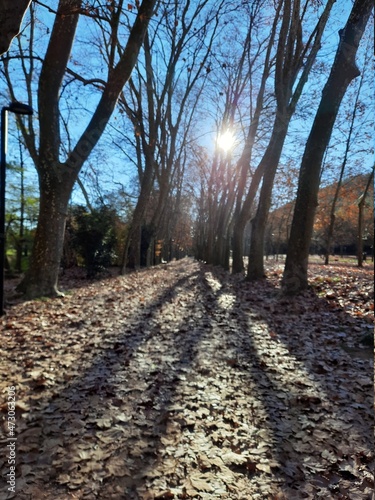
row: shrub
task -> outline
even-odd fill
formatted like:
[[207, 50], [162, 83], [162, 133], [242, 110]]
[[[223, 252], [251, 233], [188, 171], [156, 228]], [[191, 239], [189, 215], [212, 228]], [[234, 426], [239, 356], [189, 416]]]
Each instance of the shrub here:
[[71, 245], [83, 262], [86, 269], [88, 278], [93, 278], [100, 272], [111, 265], [113, 260], [116, 256], [114, 251], [116, 243], [115, 229], [115, 225], [117, 217], [115, 210], [109, 208], [105, 206], [101, 206], [89, 212], [83, 206], [77, 206], [72, 209], [72, 220], [70, 226], [70, 235]]

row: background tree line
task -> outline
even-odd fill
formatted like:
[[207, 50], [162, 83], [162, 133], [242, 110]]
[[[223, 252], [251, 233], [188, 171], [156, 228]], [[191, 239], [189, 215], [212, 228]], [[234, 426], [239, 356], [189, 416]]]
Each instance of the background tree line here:
[[[341, 186], [346, 178], [358, 173], [364, 163], [370, 177], [372, 148], [373, 100], [370, 94], [370, 64], [367, 49], [372, 42], [372, 30], [366, 27], [373, 11], [369, 0], [338, 7], [334, 1], [260, 0], [233, 5], [212, 0], [150, 1], [137, 2], [60, 0], [58, 4], [31, 2], [23, 30], [2, 58], [2, 98], [27, 102], [36, 109], [37, 119], [16, 119], [22, 142], [37, 169], [39, 186], [39, 209], [31, 260], [21, 287], [28, 296], [57, 294], [58, 272], [70, 232], [86, 224], [85, 230], [93, 231], [91, 249], [106, 243], [105, 228], [113, 227], [111, 259], [124, 271], [192, 251], [203, 260], [241, 273], [247, 233], [250, 249], [247, 279], [264, 277], [263, 259], [272, 225], [278, 216], [273, 208], [296, 200], [290, 217], [284, 290], [294, 293], [307, 286], [307, 259], [313, 234], [319, 184], [336, 182], [338, 201], [348, 194]], [[231, 143], [220, 147], [220, 135], [226, 134]], [[78, 197], [86, 204], [84, 208], [75, 207]]]

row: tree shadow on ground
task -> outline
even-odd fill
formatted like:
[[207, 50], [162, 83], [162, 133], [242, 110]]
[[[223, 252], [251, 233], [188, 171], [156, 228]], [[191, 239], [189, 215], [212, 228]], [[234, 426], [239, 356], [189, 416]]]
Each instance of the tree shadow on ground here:
[[[361, 402], [343, 388], [335, 371], [348, 375], [360, 372], [360, 366], [343, 367], [335, 345], [330, 345], [331, 361], [310, 356], [314, 346], [319, 347], [319, 337], [311, 315], [325, 312], [324, 304], [317, 299], [314, 306], [284, 302], [278, 298], [276, 289], [269, 284], [255, 285], [241, 283], [218, 269], [201, 265], [199, 270], [187, 268], [166, 287], [128, 316], [125, 327], [104, 339], [102, 349], [87, 368], [77, 368], [76, 375], [62, 374], [66, 378], [61, 390], [56, 389], [53, 396], [45, 397], [43, 384], [33, 388], [40, 396], [31, 400], [26, 424], [18, 439], [18, 499], [35, 498], [106, 498], [126, 500], [152, 498], [154, 480], [158, 491], [180, 485], [188, 473], [186, 460], [176, 465], [175, 446], [181, 433], [195, 440], [198, 424], [204, 431], [206, 440], [213, 443], [218, 457], [226, 445], [239, 455], [248, 452], [238, 444], [223, 445], [214, 418], [219, 415], [234, 429], [240, 422], [229, 415], [224, 418], [227, 402], [235, 403], [233, 393], [225, 395], [223, 384], [231, 377], [246, 394], [242, 419], [257, 426], [256, 437], [243, 435], [244, 447], [257, 449], [257, 457], [250, 455], [246, 462], [227, 466], [239, 481], [243, 478], [249, 482], [267, 482], [273, 492], [284, 491], [288, 499], [301, 498], [308, 485], [316, 489], [329, 485], [333, 495], [344, 479], [348, 484], [358, 480], [353, 469], [339, 469], [337, 462], [329, 462], [334, 454], [347, 461], [354, 455], [362, 467], [367, 466], [367, 449], [363, 442], [368, 436], [370, 422], [361, 418], [367, 397]], [[220, 405], [202, 401], [200, 387], [210, 372], [210, 356], [223, 371], [223, 378], [216, 381], [222, 394]], [[190, 420], [184, 410], [202, 408], [200, 423]], [[359, 404], [358, 421], [348, 420], [347, 406]], [[357, 446], [342, 445], [343, 432], [357, 438]], [[212, 346], [213, 332], [222, 329], [222, 344]], [[113, 301], [113, 293], [102, 292], [101, 302]], [[209, 493], [201, 498], [243, 498], [238, 496], [214, 496]], [[290, 365], [278, 368], [278, 361], [289, 359]], [[196, 372], [201, 374], [199, 385], [195, 381]], [[266, 296], [273, 298], [269, 303], [263, 303]], [[292, 375], [291, 380], [285, 379], [286, 371]], [[215, 393], [215, 387], [207, 387], [208, 392]], [[182, 491], [181, 499], [190, 497]]]
[[[88, 278], [86, 268], [82, 266], [74, 266], [63, 270], [59, 276], [58, 285], [58, 289], [64, 294], [68, 294], [75, 290], [81, 289], [93, 285], [106, 282], [120, 276], [120, 267], [112, 266], [97, 272], [96, 276], [92, 278]], [[16, 288], [21, 282], [24, 276], [23, 274], [18, 274], [18, 275], [6, 278], [4, 285], [5, 305], [7, 310], [8, 309], [17, 304], [31, 300], [22, 293], [17, 291]], [[130, 270], [125, 274], [128, 276], [137, 274], [141, 275], [148, 272], [151, 268], [142, 268], [138, 270]]]
[[[18, 498], [63, 498], [138, 498], [137, 492], [144, 482], [144, 478], [160, 459], [158, 450], [174, 412], [172, 408], [179, 383], [178, 373], [185, 375], [190, 371], [207, 324], [204, 314], [203, 298], [199, 291], [201, 275], [196, 269], [192, 272], [176, 279], [174, 284], [161, 292], [152, 303], [146, 304], [128, 318], [126, 327], [93, 361], [90, 368], [78, 373], [76, 377], [66, 380], [66, 387], [49, 398], [43, 397], [43, 385], [34, 388], [42, 397], [30, 400], [30, 409], [27, 415], [27, 429], [18, 436], [18, 459], [17, 466], [23, 477], [18, 480]], [[180, 290], [189, 289], [193, 295], [197, 292], [193, 308], [187, 303], [186, 313], [173, 327], [174, 337], [167, 331], [163, 332], [164, 317], [161, 312], [168, 305], [172, 306], [178, 299]], [[169, 334], [168, 352], [153, 352], [154, 358], [150, 355], [153, 342]], [[197, 307], [201, 309], [201, 314], [197, 316]]]
[[[306, 498], [328, 492], [335, 498], [348, 498], [345, 494], [362, 494], [364, 498], [370, 498], [368, 491], [373, 488], [373, 451], [371, 441], [373, 418], [372, 408], [373, 360], [354, 359], [345, 354], [342, 348], [343, 337], [348, 337], [353, 330], [361, 330], [362, 322], [342, 312], [338, 316], [327, 300], [317, 297], [311, 289], [295, 299], [283, 297], [278, 289], [265, 280], [250, 283], [232, 276], [215, 267], [206, 267], [208, 271], [220, 285], [216, 292], [210, 291], [213, 315], [220, 302], [220, 297], [232, 293], [235, 297], [229, 314], [238, 331], [247, 332], [228, 344], [236, 359], [233, 368], [246, 374], [249, 384], [256, 384], [267, 415], [264, 424], [271, 434], [269, 456], [275, 465], [270, 470], [275, 482], [288, 498]], [[351, 383], [356, 379], [357, 385]], [[284, 361], [289, 358], [289, 364]]]

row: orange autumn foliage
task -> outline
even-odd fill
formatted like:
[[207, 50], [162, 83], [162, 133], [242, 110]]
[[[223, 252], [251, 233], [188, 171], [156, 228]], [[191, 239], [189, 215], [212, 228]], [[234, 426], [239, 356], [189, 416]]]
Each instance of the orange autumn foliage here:
[[[335, 212], [335, 222], [332, 246], [342, 246], [351, 247], [357, 244], [358, 230], [358, 202], [365, 189], [368, 175], [357, 175], [344, 180], [340, 190]], [[337, 185], [335, 183], [320, 189], [318, 197], [318, 207], [316, 213], [314, 226], [313, 243], [316, 251], [324, 250], [329, 225], [331, 208]], [[268, 226], [268, 239], [283, 250], [287, 244], [291, 222], [293, 216], [294, 202], [290, 202], [275, 210], [270, 214]], [[374, 214], [372, 202], [374, 195], [374, 187], [371, 186], [367, 196], [366, 206], [364, 216], [364, 242], [373, 242], [374, 232]]]

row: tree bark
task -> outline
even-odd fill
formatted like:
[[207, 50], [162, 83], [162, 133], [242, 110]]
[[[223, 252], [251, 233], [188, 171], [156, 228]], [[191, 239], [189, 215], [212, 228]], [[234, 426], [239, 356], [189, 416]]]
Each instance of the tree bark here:
[[265, 165], [262, 161], [255, 171], [248, 191], [240, 212], [236, 215], [233, 230], [233, 251], [232, 256], [233, 260], [232, 265], [232, 273], [234, 274], [243, 272], [244, 266], [243, 261], [244, 237], [244, 233], [246, 226], [250, 219], [251, 215], [251, 209], [264, 172]]
[[67, 179], [62, 183], [47, 170], [40, 177], [40, 202], [38, 224], [35, 236], [32, 257], [33, 265], [29, 267], [28, 280], [24, 280], [20, 285], [18, 289], [23, 292], [29, 298], [44, 296], [57, 296], [62, 295], [58, 290], [57, 285], [64, 239], [65, 227], [67, 213], [67, 209], [73, 185], [72, 179]]
[[7, 52], [14, 37], [18, 35], [23, 18], [32, 0], [0, 0], [0, 18], [1, 22], [0, 31], [0, 56], [6, 52]]
[[323, 90], [321, 99], [305, 149], [302, 160], [296, 202], [282, 283], [282, 289], [285, 294], [295, 294], [307, 288], [308, 284], [307, 274], [309, 249], [313, 231], [313, 227], [318, 195], [321, 167], [324, 153], [329, 143], [336, 117], [343, 97], [351, 81], [361, 74], [356, 65], [355, 59], [358, 47], [373, 7], [373, 0], [356, 0], [354, 4], [345, 28], [340, 33], [340, 41], [329, 77]]
[[[221, 0], [216, 7], [217, 11], [210, 21], [211, 29], [206, 31], [207, 25], [203, 31], [196, 26], [201, 12], [207, 3], [203, 0], [195, 4], [188, 2], [183, 6], [176, 2], [164, 20], [168, 36], [161, 41], [155, 36], [145, 39], [145, 67], [139, 70], [139, 87], [131, 86], [137, 109], [127, 111], [137, 118], [137, 128], [141, 136], [142, 154], [145, 158], [145, 163], [152, 161], [154, 178], [158, 185], [158, 196], [156, 207], [150, 225], [152, 234], [149, 242], [151, 246], [157, 236], [163, 220], [178, 166], [180, 162], [181, 153], [192, 125], [192, 120], [197, 107], [201, 89], [192, 97], [193, 89], [198, 85], [203, 86], [207, 77], [200, 79], [204, 71], [205, 63], [209, 57], [219, 24], [219, 15], [225, 2]], [[180, 76], [176, 77], [180, 65], [186, 64], [186, 60], [183, 56], [186, 48], [186, 40], [197, 36], [197, 47], [193, 50], [195, 60], [199, 58], [200, 63], [193, 72], [189, 66], [187, 79], [180, 86]], [[139, 243], [126, 245], [128, 256], [124, 255], [122, 269], [123, 273], [126, 267], [132, 267], [140, 262]], [[161, 75], [158, 62], [151, 56], [160, 50], [158, 44], [163, 44], [165, 74]], [[138, 200], [134, 214], [144, 211]], [[177, 17], [182, 28], [181, 31], [176, 30]], [[152, 190], [152, 185], [145, 202], [148, 203]], [[199, 32], [201, 32], [206, 43], [201, 43]], [[146, 77], [146, 86], [143, 88], [144, 70]], [[178, 106], [173, 96], [177, 93], [178, 97]], [[133, 222], [136, 234], [140, 233]], [[179, 144], [179, 134], [183, 136]], [[177, 16], [175, 21], [171, 12]], [[196, 33], [192, 35], [194, 25]]]
[[64, 11], [70, 15], [64, 16], [56, 15], [54, 26], [52, 31], [39, 81], [38, 96], [38, 104], [40, 133], [38, 162], [36, 166], [39, 178], [40, 204], [37, 228], [28, 271], [18, 289], [24, 292], [27, 297], [48, 296], [58, 295], [57, 284], [61, 258], [63, 250], [63, 243], [67, 210], [70, 194], [78, 172], [69, 169], [58, 161], [60, 141], [59, 114], [58, 96], [66, 66], [69, 60], [79, 16], [76, 11], [81, 5], [81, 0], [75, 0], [67, 6], [67, 0], [61, 0], [57, 11]]
[[146, 161], [146, 167], [143, 173], [141, 184], [141, 189], [133, 215], [129, 231], [125, 240], [124, 252], [121, 265], [121, 274], [125, 274], [126, 268], [133, 269], [139, 269], [140, 264], [141, 229], [146, 208], [151, 194], [154, 181], [154, 174], [153, 159], [149, 157]]

